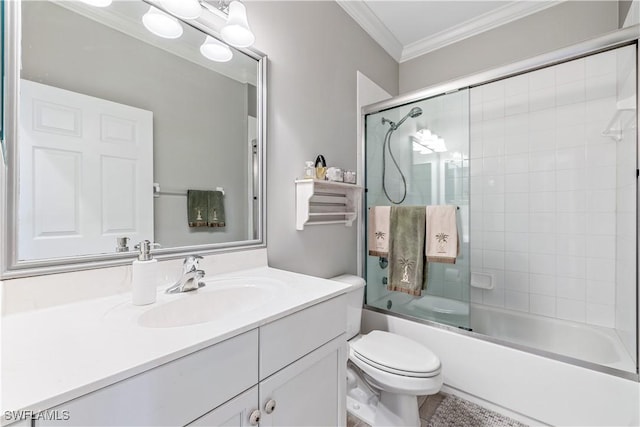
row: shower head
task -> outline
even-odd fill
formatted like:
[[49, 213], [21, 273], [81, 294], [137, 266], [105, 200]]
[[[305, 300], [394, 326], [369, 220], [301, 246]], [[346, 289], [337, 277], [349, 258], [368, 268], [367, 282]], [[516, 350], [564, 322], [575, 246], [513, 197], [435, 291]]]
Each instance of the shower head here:
[[395, 131], [396, 130], [400, 127], [407, 118], [412, 117], [410, 118], [415, 118], [421, 115], [422, 113], [422, 109], [418, 107], [413, 107], [397, 124], [390, 120], [385, 118], [382, 118], [382, 122], [383, 124], [387, 122], [390, 123], [391, 129]]

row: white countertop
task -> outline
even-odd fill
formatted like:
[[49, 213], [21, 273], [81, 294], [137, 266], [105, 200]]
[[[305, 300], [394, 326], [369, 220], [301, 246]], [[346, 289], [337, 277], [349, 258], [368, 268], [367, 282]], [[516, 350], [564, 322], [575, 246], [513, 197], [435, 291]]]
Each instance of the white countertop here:
[[[185, 294], [164, 295], [165, 286], [158, 287], [158, 301], [154, 304], [143, 306], [132, 306], [130, 293], [123, 293], [106, 297], [43, 309], [7, 315], [2, 318], [1, 412], [24, 410], [39, 411], [50, 408], [211, 345], [345, 292], [349, 285], [267, 267], [262, 267], [206, 277], [212, 282], [197, 292], [212, 290], [218, 278], [264, 278], [281, 282], [285, 289], [263, 306], [216, 321], [181, 327], [151, 328], [140, 326], [137, 321], [141, 314], [155, 307], [177, 299], [196, 296]], [[2, 425], [8, 421], [2, 417]]]

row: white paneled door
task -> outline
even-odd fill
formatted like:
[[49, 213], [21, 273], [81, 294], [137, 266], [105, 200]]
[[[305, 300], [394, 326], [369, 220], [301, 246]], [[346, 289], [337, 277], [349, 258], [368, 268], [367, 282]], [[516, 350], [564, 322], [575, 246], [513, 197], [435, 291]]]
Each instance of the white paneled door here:
[[36, 259], [115, 252], [117, 237], [130, 237], [131, 244], [146, 239], [153, 241], [153, 112], [25, 80], [21, 80], [20, 102], [19, 153], [19, 216], [18, 220], [19, 260]]

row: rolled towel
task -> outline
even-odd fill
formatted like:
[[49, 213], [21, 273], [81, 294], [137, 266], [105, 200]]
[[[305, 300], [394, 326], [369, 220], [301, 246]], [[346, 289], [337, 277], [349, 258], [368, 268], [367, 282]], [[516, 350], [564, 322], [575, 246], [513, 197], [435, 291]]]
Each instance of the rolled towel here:
[[427, 206], [426, 211], [426, 256], [428, 262], [434, 262], [454, 264], [460, 252], [456, 218], [456, 206], [450, 205], [437, 205], [435, 206]]
[[381, 257], [388, 257], [389, 249], [390, 206], [374, 206], [369, 209], [368, 228], [368, 251], [369, 255]]

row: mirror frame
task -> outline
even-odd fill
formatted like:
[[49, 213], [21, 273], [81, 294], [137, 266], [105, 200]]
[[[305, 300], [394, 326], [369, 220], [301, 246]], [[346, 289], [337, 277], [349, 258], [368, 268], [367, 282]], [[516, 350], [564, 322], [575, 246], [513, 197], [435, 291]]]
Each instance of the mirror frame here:
[[[0, 161], [0, 206], [2, 214], [0, 218], [2, 234], [0, 241], [0, 279], [7, 279], [124, 265], [129, 265], [136, 256], [135, 251], [120, 253], [108, 253], [36, 260], [19, 261], [17, 247], [18, 239], [17, 226], [18, 186], [18, 158], [16, 146], [18, 139], [19, 88], [21, 56], [21, 4], [23, 0], [3, 2], [1, 6], [2, 24], [4, 28], [3, 53], [4, 94], [3, 141], [6, 151], [4, 162]], [[156, 259], [162, 260], [179, 258], [194, 253], [205, 255], [266, 247], [266, 187], [265, 178], [266, 152], [267, 64], [268, 60], [266, 55], [254, 49], [235, 49], [257, 60], [258, 74], [257, 90], [258, 198], [258, 211], [259, 219], [256, 239], [240, 241], [157, 249], [152, 252]], [[216, 38], [220, 38], [203, 17], [196, 20], [181, 22]], [[148, 0], [140, 0], [147, 3], [156, 5]]]

